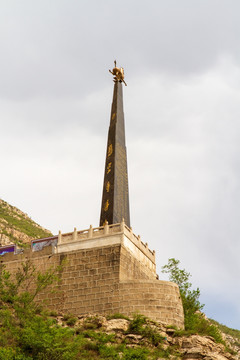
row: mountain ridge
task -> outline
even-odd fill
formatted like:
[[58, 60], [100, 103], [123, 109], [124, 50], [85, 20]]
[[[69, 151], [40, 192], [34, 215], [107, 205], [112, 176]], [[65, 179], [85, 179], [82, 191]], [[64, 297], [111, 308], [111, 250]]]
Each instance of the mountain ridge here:
[[52, 235], [52, 233], [35, 222], [25, 213], [16, 207], [12, 205], [1, 199], [0, 200], [0, 245], [3, 246], [11, 244], [17, 244], [19, 245], [27, 243], [34, 239], [39, 238], [47, 237]]

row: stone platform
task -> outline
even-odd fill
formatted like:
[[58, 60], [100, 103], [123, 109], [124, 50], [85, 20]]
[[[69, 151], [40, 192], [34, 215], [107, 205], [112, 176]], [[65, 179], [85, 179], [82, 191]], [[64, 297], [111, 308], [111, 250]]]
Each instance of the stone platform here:
[[45, 239], [37, 240], [38, 242], [45, 241], [53, 244], [44, 248], [40, 251], [33, 251], [34, 247], [25, 251], [21, 254], [15, 255], [11, 253], [2, 256], [2, 260], [11, 272], [16, 271], [20, 263], [27, 259], [31, 259], [37, 268], [44, 270], [52, 266], [56, 267], [64, 262], [63, 268], [59, 274], [61, 284], [52, 286], [53, 293], [49, 288], [38, 296], [38, 301], [47, 301], [48, 308], [77, 315], [91, 313], [107, 314], [120, 313], [130, 315], [137, 311], [157, 321], [183, 328], [184, 321], [183, 312], [178, 286], [171, 282], [158, 280], [156, 275], [155, 252], [150, 250], [147, 244], [142, 242], [139, 236], [136, 236], [127, 225], [123, 222], [119, 224], [107, 225], [101, 227], [78, 231], [74, 229], [73, 233], [61, 234]]

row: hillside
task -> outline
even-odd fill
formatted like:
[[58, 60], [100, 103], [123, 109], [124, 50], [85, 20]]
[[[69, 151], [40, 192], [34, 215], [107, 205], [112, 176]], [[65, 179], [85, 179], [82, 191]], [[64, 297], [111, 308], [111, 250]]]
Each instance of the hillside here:
[[[165, 359], [178, 360], [184, 359], [185, 360], [201, 359], [210, 360], [240, 360], [240, 354], [239, 334], [237, 330], [233, 330], [219, 324], [215, 323], [220, 332], [222, 339], [217, 342], [213, 337], [204, 335], [195, 334], [191, 334], [181, 330], [176, 330], [176, 328], [152, 321], [140, 314], [135, 314], [130, 318], [117, 314], [110, 316], [103, 316], [91, 314], [77, 317], [69, 315], [56, 316], [55, 312], [47, 314], [53, 316], [56, 326], [67, 329], [72, 329], [75, 340], [78, 335], [82, 342], [78, 349], [82, 355], [81, 359], [99, 359], [152, 360], [161, 360]], [[234, 331], [237, 338], [226, 334], [230, 331]]]
[[[75, 316], [70, 314], [60, 314], [53, 311], [45, 310], [34, 302], [34, 296], [29, 292], [29, 280], [36, 281], [39, 292], [56, 280], [56, 274], [50, 270], [40, 276], [31, 265], [31, 261], [22, 266], [25, 272], [27, 268], [33, 271], [23, 273], [12, 281], [4, 270], [0, 274], [0, 281], [1, 285], [0, 296], [0, 360], [40, 360], [44, 359], [69, 360], [75, 360], [79, 359], [94, 360], [114, 359], [119, 360], [159, 360], [163, 359], [178, 360], [191, 360], [195, 359], [216, 360], [240, 360], [240, 331], [229, 328], [205, 317], [201, 312], [194, 320], [200, 322], [186, 331], [178, 330], [173, 326], [168, 326], [152, 321], [140, 314], [135, 314], [130, 318], [120, 314], [105, 316], [93, 314]], [[0, 242], [2, 246], [11, 243], [27, 243], [36, 238], [49, 237], [51, 233], [37, 224], [24, 213], [15, 207], [0, 199]], [[175, 259], [175, 265], [179, 263]], [[30, 289], [34, 293], [36, 289]], [[48, 295], [51, 296], [51, 288]], [[203, 321], [199, 321], [202, 317]]]
[[130, 318], [117, 314], [110, 316], [104, 316], [93, 314], [75, 317], [69, 314], [61, 315], [54, 312], [44, 311], [36, 316], [33, 312], [28, 320], [26, 315], [24, 320], [20, 318], [21, 326], [15, 321], [15, 327], [9, 329], [5, 321], [0, 317], [1, 326], [0, 331], [1, 335], [0, 342], [0, 360], [40, 360], [45, 359], [68, 360], [103, 360], [107, 359], [112, 360], [188, 360], [200, 359], [209, 360], [240, 360], [240, 348], [235, 345], [236, 339], [226, 339], [220, 343], [215, 341], [213, 337], [195, 334], [186, 334], [182, 331], [178, 331], [173, 327], [151, 321], [140, 314], [136, 314]]
[[43, 228], [28, 217], [28, 215], [24, 213], [17, 208], [0, 199], [0, 242], [1, 246], [7, 245], [13, 243], [28, 243], [33, 239], [46, 237], [51, 236], [51, 232]]
[[[193, 334], [159, 323], [157, 323], [139, 314], [135, 314], [130, 319], [120, 314], [104, 317], [106, 316], [92, 315], [90, 314], [76, 318], [66, 315], [57, 317], [57, 322], [58, 326], [70, 327], [74, 328], [75, 333], [87, 340], [83, 347], [86, 351], [86, 359], [126, 359], [157, 360], [166, 359], [179, 360], [183, 359], [188, 360], [196, 359], [215, 360], [240, 360], [240, 355], [239, 334], [237, 330], [233, 330], [219, 324], [215, 323], [221, 334], [222, 340], [217, 342], [213, 337], [205, 335]], [[235, 331], [236, 338], [226, 334], [230, 331]]]

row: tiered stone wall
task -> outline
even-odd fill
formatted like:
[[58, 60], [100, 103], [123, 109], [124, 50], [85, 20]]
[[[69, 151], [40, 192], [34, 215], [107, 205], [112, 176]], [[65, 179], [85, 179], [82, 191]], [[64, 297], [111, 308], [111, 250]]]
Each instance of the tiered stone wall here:
[[131, 253], [126, 247], [122, 246], [121, 248], [120, 265], [120, 280], [149, 279], [147, 280], [151, 279], [156, 280], [156, 275], [155, 266], [153, 270], [143, 262], [142, 262]]
[[[49, 308], [74, 314], [100, 313], [104, 314], [121, 313], [129, 315], [137, 311], [157, 321], [161, 321], [167, 324], [173, 324], [179, 327], [183, 327], [183, 311], [178, 288], [176, 284], [169, 282], [156, 280], [155, 264], [141, 252], [141, 256], [139, 256], [140, 247], [131, 247], [133, 243], [128, 243], [129, 239], [122, 227], [118, 233], [105, 235], [98, 239], [98, 247], [96, 246], [95, 239], [92, 248], [90, 242], [87, 249], [81, 249], [81, 245], [75, 238], [73, 242], [75, 249], [66, 251], [60, 246], [54, 249], [50, 246], [45, 248], [41, 251], [35, 252], [26, 249], [22, 255], [5, 254], [2, 259], [8, 270], [15, 272], [23, 261], [30, 258], [36, 267], [41, 270], [45, 270], [52, 266], [56, 267], [64, 262], [63, 267], [59, 274], [60, 284], [52, 286], [52, 290], [58, 290], [52, 293], [49, 288], [38, 296], [38, 301], [44, 301]], [[74, 246], [68, 241], [68, 247]], [[80, 248], [76, 248], [79, 243]]]
[[131, 280], [129, 281], [121, 281], [119, 284], [119, 297], [120, 301], [119, 308], [119, 312], [129, 315], [137, 311], [153, 320], [162, 322], [168, 325], [172, 324], [182, 329], [184, 323], [183, 310], [180, 298], [178, 286], [174, 283], [166, 281], [156, 280]]

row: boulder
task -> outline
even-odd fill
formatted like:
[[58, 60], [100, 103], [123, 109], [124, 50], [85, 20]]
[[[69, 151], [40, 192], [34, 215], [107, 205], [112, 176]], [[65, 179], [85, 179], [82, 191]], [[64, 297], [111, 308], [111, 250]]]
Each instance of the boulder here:
[[128, 329], [129, 321], [125, 319], [112, 319], [108, 321], [107, 321], [104, 326], [106, 331], [108, 332], [117, 331], [126, 331]]

